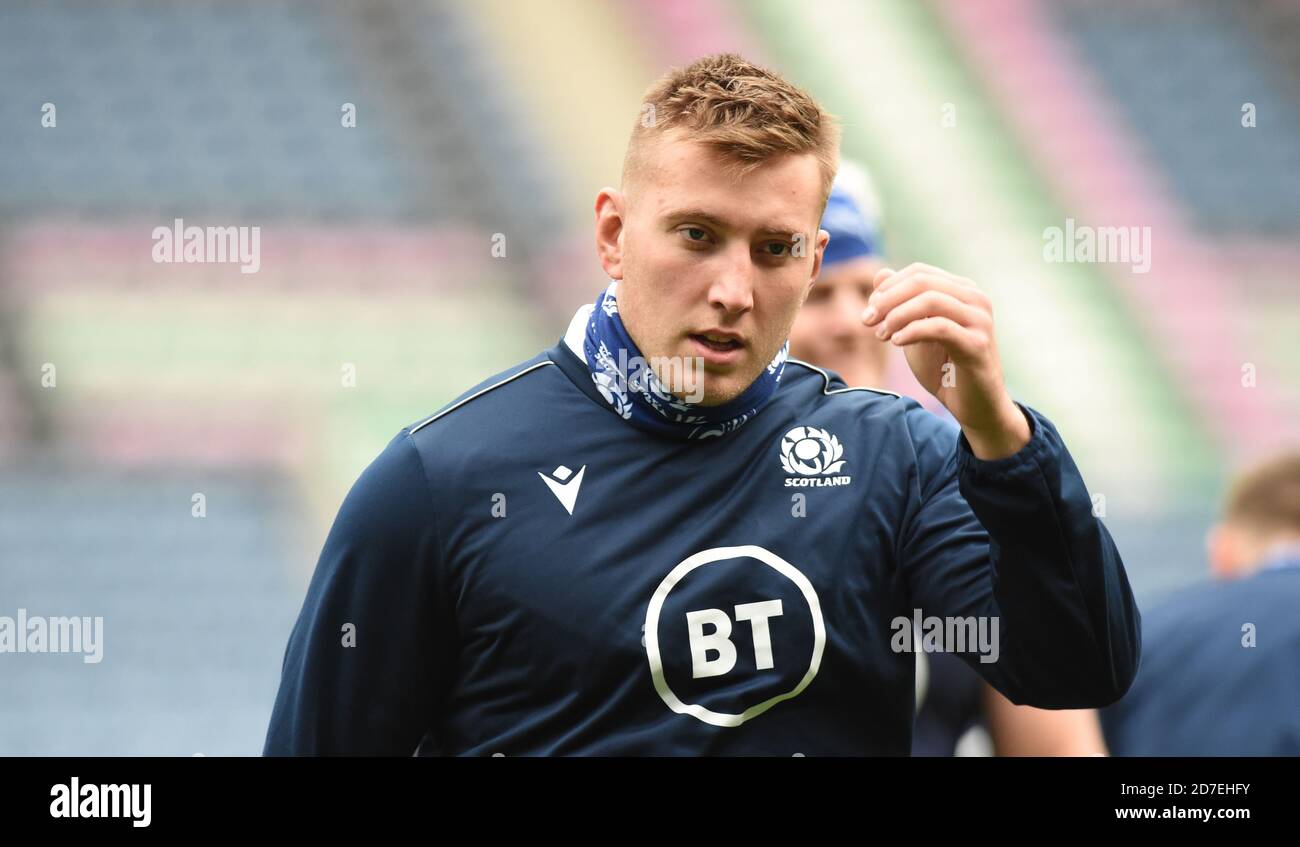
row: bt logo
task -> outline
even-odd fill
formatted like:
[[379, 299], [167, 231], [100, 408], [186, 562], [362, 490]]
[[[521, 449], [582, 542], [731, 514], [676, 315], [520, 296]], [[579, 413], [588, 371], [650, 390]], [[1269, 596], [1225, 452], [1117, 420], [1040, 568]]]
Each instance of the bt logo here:
[[647, 610], [643, 640], [656, 692], [670, 709], [716, 726], [733, 728], [763, 713], [778, 703], [799, 695], [816, 677], [825, 647], [826, 635], [819, 599], [809, 579], [793, 565], [761, 546], [715, 547], [692, 555], [673, 568], [656, 589]]
[[[717, 609], [687, 612], [692, 662], [692, 675], [695, 679], [726, 674], [734, 668], [737, 658], [736, 646], [731, 639], [732, 621], [724, 611]], [[734, 606], [736, 622], [749, 620], [752, 630], [756, 668], [760, 670], [774, 669], [769, 618], [782, 616], [782, 601], [778, 599]], [[706, 654], [712, 650], [718, 654], [716, 658], [708, 659]], [[714, 627], [710, 633], [703, 632], [706, 625]]]

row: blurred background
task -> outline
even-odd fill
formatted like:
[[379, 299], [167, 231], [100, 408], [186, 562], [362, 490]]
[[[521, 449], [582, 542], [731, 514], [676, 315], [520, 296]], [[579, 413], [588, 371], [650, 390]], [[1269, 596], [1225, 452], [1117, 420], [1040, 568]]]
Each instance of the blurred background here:
[[[845, 123], [844, 154], [870, 167], [883, 197], [888, 245], [895, 262], [925, 261], [974, 279], [993, 296], [1011, 391], [1056, 421], [1101, 506], [1142, 603], [1206, 575], [1203, 539], [1227, 476], [1245, 461], [1296, 441], [1300, 394], [1300, 6], [1290, 0], [1244, 2], [699, 0], [472, 0], [94, 2], [6, 0], [0, 7], [0, 615], [103, 616], [103, 662], [86, 665], [78, 655], [0, 654], [0, 754], [255, 754], [260, 752], [286, 642], [329, 524], [351, 482], [401, 427], [430, 414], [472, 384], [556, 342], [579, 303], [592, 300], [605, 282], [593, 250], [592, 207], [598, 189], [616, 183], [643, 89], [669, 66], [728, 49], [772, 67], [810, 90]], [[155, 262], [153, 229], [183, 225], [260, 227], [260, 265]], [[1084, 226], [1150, 227], [1150, 272], [1122, 263], [1045, 262], [1044, 229]]]

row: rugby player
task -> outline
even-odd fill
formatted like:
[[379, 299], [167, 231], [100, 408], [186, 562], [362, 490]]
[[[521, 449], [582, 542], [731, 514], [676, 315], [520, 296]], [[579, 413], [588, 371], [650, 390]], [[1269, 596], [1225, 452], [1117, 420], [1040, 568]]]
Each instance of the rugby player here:
[[[1138, 666], [1139, 616], [1117, 547], [1093, 513], [1087, 487], [1055, 427], [1042, 413], [1011, 397], [1003, 381], [989, 299], [971, 280], [921, 263], [881, 274], [864, 320], [905, 353], [920, 383], [949, 409], [956, 423], [941, 421], [905, 397], [854, 390], [786, 356], [791, 325], [817, 277], [829, 236], [818, 227], [838, 165], [838, 127], [810, 94], [738, 56], [723, 53], [671, 71], [651, 86], [633, 128], [619, 189], [604, 188], [595, 199], [595, 252], [610, 285], [579, 310], [556, 345], [472, 388], [443, 409], [402, 429], [350, 490], [330, 531], [289, 641], [264, 751], [268, 754], [649, 755], [907, 755], [910, 746], [915, 659], [892, 644], [892, 622], [915, 613], [991, 627], [1001, 642], [997, 658], [963, 653], [973, 668], [1014, 702], [1049, 708], [1096, 707], [1120, 698]], [[699, 361], [702, 385], [660, 377], [674, 363]]]
[[1207, 553], [1214, 579], [1183, 588], [1155, 604], [1143, 626], [1143, 638], [1149, 649], [1129, 694], [1101, 715], [1107, 738], [1117, 756], [1300, 756], [1300, 626], [1300, 468], [1300, 449], [1264, 458], [1233, 479], [1220, 518], [1207, 536]]

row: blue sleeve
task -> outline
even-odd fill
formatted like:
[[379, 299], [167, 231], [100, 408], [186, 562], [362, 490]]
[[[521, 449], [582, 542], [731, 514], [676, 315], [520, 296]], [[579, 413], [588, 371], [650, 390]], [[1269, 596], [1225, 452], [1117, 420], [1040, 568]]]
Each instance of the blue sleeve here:
[[346, 497], [330, 530], [284, 656], [282, 677], [264, 747], [264, 755], [412, 755], [426, 733], [435, 728], [439, 701], [454, 660], [454, 631], [449, 600], [439, 581], [439, 556], [431, 493], [422, 461], [408, 433], [402, 431], [361, 475]]
[[1013, 456], [991, 461], [977, 459], [959, 428], [916, 407], [906, 412], [917, 455], [919, 500], [909, 508], [900, 539], [899, 558], [913, 602], [927, 616], [996, 616], [999, 620], [999, 659], [986, 664], [969, 652], [960, 656], [1013, 703], [1046, 708], [1102, 707], [1123, 697], [1136, 675], [1140, 651], [1140, 617], [1118, 549], [1093, 509], [1085, 483], [1053, 424], [1034, 410], [1021, 405], [1033, 431], [1029, 442]]

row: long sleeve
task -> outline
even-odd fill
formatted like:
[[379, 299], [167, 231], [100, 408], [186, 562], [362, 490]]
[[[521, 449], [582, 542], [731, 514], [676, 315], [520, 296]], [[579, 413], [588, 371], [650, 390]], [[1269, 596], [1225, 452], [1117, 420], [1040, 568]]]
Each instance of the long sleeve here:
[[264, 747], [264, 755], [412, 755], [434, 720], [454, 659], [455, 632], [446, 592], [440, 587], [439, 556], [431, 494], [422, 461], [409, 435], [403, 430], [362, 474], [347, 496], [330, 530], [284, 656], [282, 677]]
[[929, 617], [996, 616], [999, 623], [999, 659], [985, 664], [972, 652], [960, 656], [1014, 703], [1047, 708], [1101, 707], [1119, 699], [1133, 682], [1140, 655], [1140, 618], [1118, 550], [1105, 527], [1094, 515], [1086, 485], [1053, 424], [1037, 412], [1021, 404], [1032, 429], [1031, 440], [1013, 456], [987, 462], [976, 458], [960, 429], [915, 407], [906, 414], [916, 450], [919, 496], [904, 522], [898, 553], [912, 600]]

